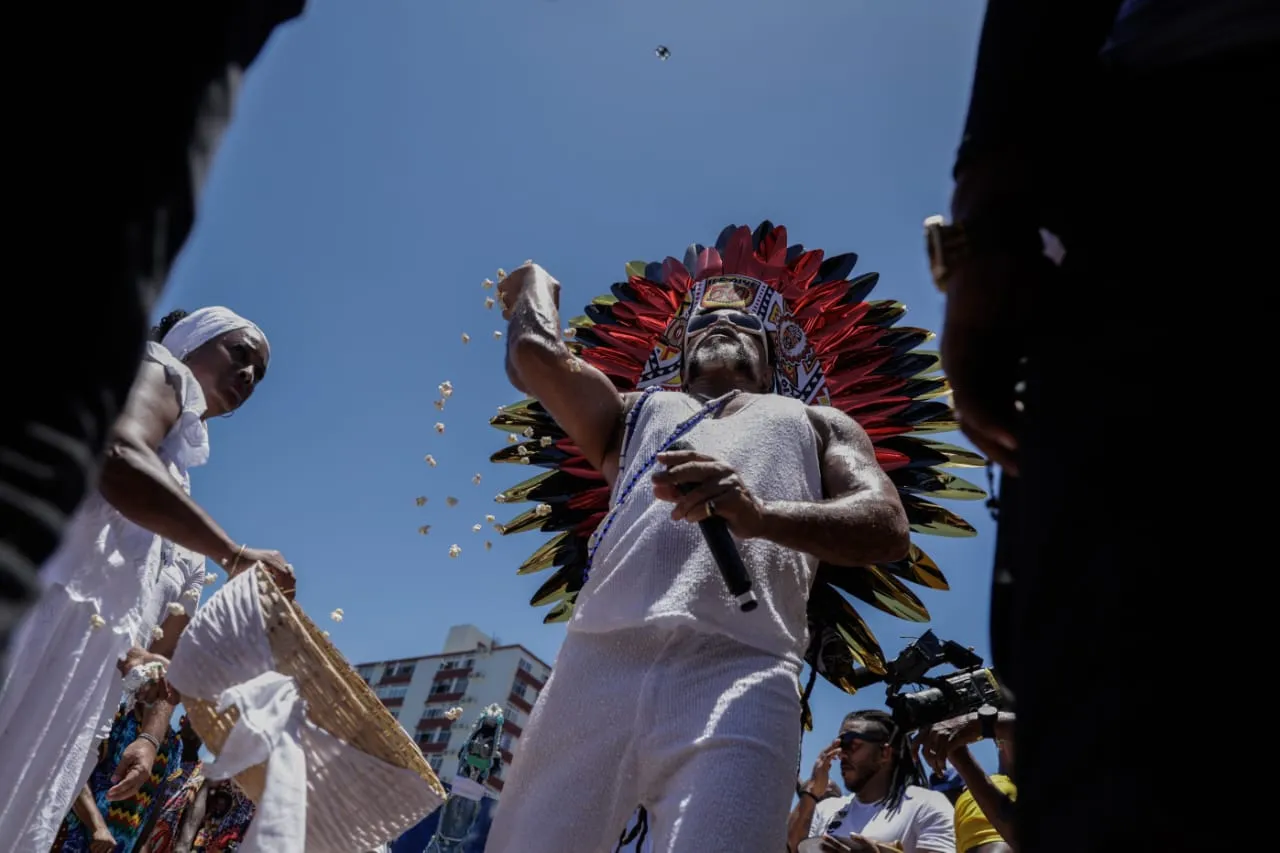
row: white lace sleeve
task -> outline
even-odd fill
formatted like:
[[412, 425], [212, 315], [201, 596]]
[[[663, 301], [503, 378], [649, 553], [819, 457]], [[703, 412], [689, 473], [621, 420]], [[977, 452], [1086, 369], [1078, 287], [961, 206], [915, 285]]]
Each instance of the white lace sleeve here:
[[175, 549], [175, 562], [183, 578], [182, 590], [180, 601], [188, 617], [193, 616], [199, 604], [203, 590], [206, 564], [204, 555], [195, 554], [179, 547]]

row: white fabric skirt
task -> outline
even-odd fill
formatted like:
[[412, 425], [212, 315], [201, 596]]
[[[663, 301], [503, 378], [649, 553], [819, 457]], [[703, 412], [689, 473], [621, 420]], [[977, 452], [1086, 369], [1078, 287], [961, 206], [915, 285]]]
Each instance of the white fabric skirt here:
[[0, 838], [15, 851], [48, 851], [64, 818], [93, 767], [98, 734], [110, 719], [123, 683], [115, 664], [131, 645], [130, 637], [105, 627], [94, 629], [89, 621], [97, 609], [92, 602], [75, 600], [59, 585], [46, 590], [13, 639], [9, 652], [7, 677], [0, 695], [0, 777], [8, 790], [0, 802]]

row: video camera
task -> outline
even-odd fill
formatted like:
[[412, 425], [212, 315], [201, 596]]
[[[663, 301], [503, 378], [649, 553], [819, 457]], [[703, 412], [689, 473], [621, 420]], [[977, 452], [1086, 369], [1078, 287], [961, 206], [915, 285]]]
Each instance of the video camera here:
[[[883, 675], [871, 672], [863, 667], [854, 667], [854, 685], [860, 687], [880, 682], [887, 683], [887, 705], [901, 730], [910, 731], [974, 711], [987, 704], [1000, 708], [1004, 704], [1002, 692], [993, 671], [983, 665], [983, 659], [971, 650], [953, 641], [941, 641], [930, 630], [903, 649], [896, 659], [887, 663]], [[933, 677], [927, 675], [928, 671], [942, 664], [950, 664], [956, 671]], [[911, 693], [901, 693], [902, 688], [908, 684], [920, 685], [925, 688]]]

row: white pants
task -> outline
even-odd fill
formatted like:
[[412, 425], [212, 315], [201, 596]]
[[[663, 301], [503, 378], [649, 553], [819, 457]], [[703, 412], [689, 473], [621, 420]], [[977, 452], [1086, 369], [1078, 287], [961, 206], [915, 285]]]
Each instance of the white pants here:
[[800, 724], [798, 666], [724, 638], [683, 627], [672, 629], [645, 628], [598, 634], [570, 631], [518, 745], [487, 842], [486, 853], [608, 853], [614, 849], [626, 823], [639, 804], [648, 809], [654, 853], [779, 853], [786, 849], [786, 823], [794, 791]]

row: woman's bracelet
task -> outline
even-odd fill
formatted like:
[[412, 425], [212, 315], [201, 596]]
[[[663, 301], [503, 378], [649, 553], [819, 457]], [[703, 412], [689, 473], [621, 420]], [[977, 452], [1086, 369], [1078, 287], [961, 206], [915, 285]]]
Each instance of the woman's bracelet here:
[[146, 732], [139, 732], [136, 736], [135, 740], [144, 740], [152, 744], [158, 752], [161, 748], [161, 743], [156, 737]]
[[236, 570], [244, 552], [246, 545], [242, 544], [237, 551], [233, 560], [228, 561], [224, 560], [222, 564], [224, 568], [227, 572], [228, 578], [234, 577]]

